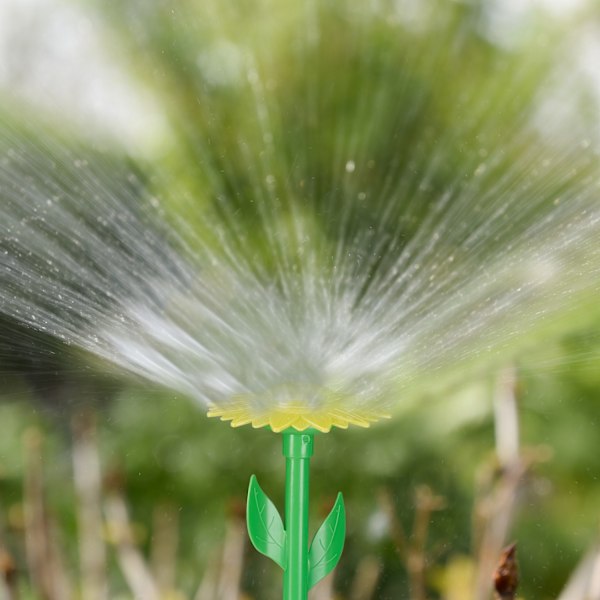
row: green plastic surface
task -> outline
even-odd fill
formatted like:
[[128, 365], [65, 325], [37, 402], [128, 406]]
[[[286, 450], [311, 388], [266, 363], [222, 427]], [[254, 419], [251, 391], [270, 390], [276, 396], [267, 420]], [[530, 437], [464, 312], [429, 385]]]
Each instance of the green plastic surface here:
[[255, 548], [261, 553], [269, 557], [281, 567], [285, 569], [285, 549], [286, 535], [282, 520], [277, 509], [260, 487], [254, 474], [250, 481], [247, 503], [247, 526], [250, 539]]
[[247, 505], [247, 523], [250, 539], [257, 550], [271, 559], [284, 569], [283, 600], [307, 600], [308, 590], [335, 568], [343, 550], [346, 525], [343, 497], [339, 493], [334, 506], [317, 532], [309, 549], [308, 526], [309, 504], [309, 475], [310, 459], [313, 453], [314, 431], [310, 430], [302, 432], [290, 429], [283, 432], [283, 452], [286, 462], [285, 530], [281, 518], [276, 508], [260, 487], [255, 476], [251, 476]]
[[342, 494], [339, 493], [333, 508], [315, 535], [310, 547], [309, 556], [309, 588], [313, 587], [319, 581], [330, 573], [337, 564], [342, 554], [345, 538], [345, 509]]

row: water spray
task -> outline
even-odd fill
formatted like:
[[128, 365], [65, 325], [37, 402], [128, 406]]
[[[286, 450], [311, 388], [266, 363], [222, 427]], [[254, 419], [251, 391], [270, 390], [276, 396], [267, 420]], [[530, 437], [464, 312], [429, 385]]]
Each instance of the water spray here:
[[[433, 2], [435, 9], [403, 14], [403, 3], [297, 2], [276, 0], [250, 4], [209, 0], [197, 3], [146, 3], [143, 11], [130, 10], [136, 3], [110, 3], [137, 56], [148, 57], [148, 79], [166, 102], [164, 113], [176, 117], [166, 142], [179, 150], [166, 162], [174, 171], [161, 171], [162, 151], [140, 161], [141, 178], [131, 172], [131, 164], [90, 147], [51, 141], [35, 120], [27, 133], [0, 121], [0, 315], [115, 363], [118, 367], [197, 400], [212, 417], [281, 434], [286, 465], [286, 494], [284, 518], [253, 476], [248, 491], [247, 526], [254, 547], [284, 569], [284, 600], [306, 600], [309, 589], [335, 568], [343, 550], [347, 518], [341, 493], [311, 541], [308, 528], [310, 463], [317, 434], [352, 425], [367, 427], [398, 403], [382, 400], [424, 396], [468, 373], [512, 358], [538, 338], [573, 329], [572, 314], [592, 312], [600, 285], [599, 143], [581, 112], [578, 99], [595, 96], [595, 81], [577, 83], [571, 58], [554, 66], [553, 52], [574, 34], [540, 46], [538, 28], [505, 46], [489, 34], [478, 3]], [[295, 382], [313, 398], [312, 405], [298, 405], [295, 387], [278, 390], [282, 382]], [[546, 91], [567, 119], [546, 118]], [[158, 29], [168, 5], [175, 6], [167, 28]], [[174, 86], [165, 94], [165, 73]], [[260, 398], [258, 409], [243, 398]]]
[[273, 432], [282, 434], [282, 450], [286, 464], [285, 505], [284, 520], [279, 511], [260, 486], [255, 475], [251, 476], [248, 493], [246, 518], [249, 537], [256, 550], [271, 559], [283, 569], [283, 600], [306, 600], [310, 589], [330, 573], [337, 566], [344, 547], [346, 527], [346, 515], [343, 497], [339, 492], [331, 510], [309, 543], [309, 520], [310, 459], [313, 455], [315, 434], [329, 432], [333, 426], [347, 428], [350, 424], [367, 427], [373, 422], [388, 416], [371, 412], [358, 413], [340, 409], [336, 409], [326, 412], [312, 412], [307, 407], [297, 406], [281, 408], [267, 415], [253, 418], [247, 408], [238, 405], [233, 408], [212, 407], [207, 415], [231, 422], [234, 427], [250, 423], [254, 427], [269, 427]]

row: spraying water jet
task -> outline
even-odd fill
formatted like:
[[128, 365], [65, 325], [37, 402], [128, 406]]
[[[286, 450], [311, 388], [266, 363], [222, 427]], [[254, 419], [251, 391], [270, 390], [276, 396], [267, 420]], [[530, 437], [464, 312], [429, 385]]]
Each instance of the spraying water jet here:
[[[25, 135], [4, 124], [0, 168], [0, 310], [8, 317], [83, 348], [131, 372], [194, 398], [214, 416], [237, 426], [267, 427], [281, 436], [286, 465], [286, 505], [283, 519], [253, 476], [248, 491], [248, 530], [255, 547], [284, 569], [285, 600], [305, 600], [309, 588], [334, 568], [343, 548], [345, 509], [340, 495], [310, 545], [308, 534], [309, 466], [317, 433], [353, 425], [364, 427], [401, 410], [400, 402], [464, 373], [499, 362], [523, 348], [529, 338], [564, 328], [565, 315], [600, 288], [599, 159], [588, 140], [583, 146], [570, 121], [556, 131], [541, 130], [535, 118], [552, 57], [520, 60], [540, 44], [504, 52], [464, 25], [478, 22], [461, 3], [431, 3], [442, 8], [411, 22], [398, 8], [402, 3], [361, 4], [267, 1], [250, 17], [233, 1], [223, 13], [218, 2], [199, 3], [180, 24], [185, 34], [152, 47], [154, 7], [148, 2], [149, 28], [130, 41], [160, 65], [151, 74], [170, 73], [188, 93], [173, 100], [173, 147], [191, 149], [180, 170], [159, 183], [138, 178], [125, 168], [107, 168], [105, 155], [70, 151], [33, 131]], [[236, 41], [227, 38], [239, 17], [244, 24]], [[189, 29], [192, 23], [210, 24], [202, 37]], [[178, 42], [200, 40], [188, 47]]]

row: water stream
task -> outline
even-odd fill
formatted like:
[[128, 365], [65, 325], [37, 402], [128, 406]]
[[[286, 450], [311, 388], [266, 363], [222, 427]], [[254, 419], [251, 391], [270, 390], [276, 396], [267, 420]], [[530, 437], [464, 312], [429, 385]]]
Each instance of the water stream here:
[[[577, 74], [573, 35], [554, 41], [549, 27], [509, 37], [483, 13], [471, 14], [457, 3], [427, 2], [323, 3], [270, 0], [256, 3], [206, 2], [162, 14], [160, 6], [110, 5], [125, 28], [134, 26], [130, 50], [157, 62], [145, 73], [163, 99], [172, 126], [165, 152], [152, 162], [129, 160], [2, 119], [0, 130], [0, 312], [19, 322], [94, 353], [123, 368], [211, 405], [245, 404], [255, 414], [298, 402], [316, 411], [342, 405], [350, 410], [395, 412], [405, 400], [486, 365], [497, 364], [571, 326], [594, 306], [600, 287], [600, 175], [597, 136], [580, 103], [591, 83]], [[152, 25], [161, 18], [172, 23], [161, 41]]]

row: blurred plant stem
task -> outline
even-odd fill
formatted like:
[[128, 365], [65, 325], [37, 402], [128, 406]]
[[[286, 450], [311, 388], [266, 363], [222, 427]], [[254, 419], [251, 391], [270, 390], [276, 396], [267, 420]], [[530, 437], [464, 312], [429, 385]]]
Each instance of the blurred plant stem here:
[[18, 570], [16, 562], [12, 554], [6, 545], [7, 541], [7, 533], [4, 520], [4, 506], [0, 505], [0, 600], [19, 600], [18, 579]]
[[390, 535], [395, 548], [406, 569], [409, 578], [410, 600], [427, 600], [426, 574], [428, 565], [426, 547], [431, 516], [433, 512], [441, 510], [446, 506], [443, 498], [434, 494], [430, 487], [425, 485], [420, 485], [415, 489], [414, 498], [415, 513], [412, 531], [409, 538], [405, 533], [397, 514], [396, 506], [392, 495], [388, 489], [383, 489], [379, 497], [380, 507], [387, 516], [390, 526]]
[[5, 549], [0, 547], [0, 598], [3, 600], [19, 600], [19, 595], [18, 590], [17, 567], [12, 555]]
[[215, 598], [222, 600], [241, 600], [241, 582], [248, 539], [247, 534], [245, 515], [245, 508], [243, 502], [235, 502], [230, 505], [225, 537], [220, 558], [214, 561], [208, 569], [194, 598], [196, 600], [211, 600]]
[[495, 460], [492, 466], [486, 464], [479, 477], [478, 492], [474, 510], [474, 531], [477, 568], [474, 583], [474, 600], [488, 600], [493, 590], [493, 573], [499, 559], [507, 553], [510, 547], [504, 549], [517, 506], [520, 491], [525, 478], [535, 464], [548, 459], [548, 450], [544, 447], [521, 449], [519, 437], [519, 417], [517, 391], [518, 383], [517, 373], [515, 367], [507, 367], [498, 374], [493, 396], [495, 436]]
[[221, 570], [217, 590], [217, 597], [226, 600], [238, 600], [240, 595], [240, 586], [244, 560], [247, 538], [244, 504], [234, 504], [230, 509], [230, 515], [228, 522], [225, 539], [223, 547], [221, 563]]
[[102, 502], [102, 479], [100, 461], [96, 438], [96, 420], [92, 412], [86, 411], [73, 417], [72, 422], [73, 442], [72, 453], [78, 527], [81, 582], [81, 600], [105, 600], [108, 596], [108, 590], [106, 570], [106, 551], [103, 533]]
[[372, 600], [381, 572], [381, 564], [379, 560], [373, 556], [366, 556], [359, 562], [351, 591], [350, 600]]
[[59, 551], [55, 533], [57, 529], [48, 511], [45, 493], [43, 455], [43, 436], [38, 429], [28, 429], [24, 435], [25, 468], [24, 489], [24, 517], [26, 554], [29, 573], [34, 588], [41, 600], [69, 600], [72, 596], [71, 584], [65, 570], [62, 558]]
[[159, 504], [153, 511], [153, 530], [151, 553], [151, 559], [152, 571], [163, 596], [175, 589], [177, 555], [179, 540], [179, 514], [172, 504]]
[[[492, 575], [505, 542], [513, 516], [518, 489], [527, 466], [520, 456], [518, 416], [516, 393], [517, 378], [513, 366], [501, 371], [497, 379], [493, 397], [494, 413], [496, 457], [495, 474], [485, 473], [485, 487], [491, 486], [490, 490], [477, 502], [475, 508], [476, 532], [481, 531], [477, 544], [477, 568], [475, 580], [474, 600], [488, 600], [492, 591]], [[498, 479], [493, 482], [494, 474]]]
[[600, 600], [600, 542], [596, 541], [582, 559], [575, 570], [558, 599], [559, 600]]
[[130, 520], [126, 503], [121, 491], [114, 488], [108, 491], [104, 503], [108, 529], [111, 540], [115, 547], [118, 562], [127, 583], [136, 598], [142, 598], [146, 600], [160, 600], [161, 596], [160, 589], [154, 577], [141, 552], [135, 543], [133, 529]]

